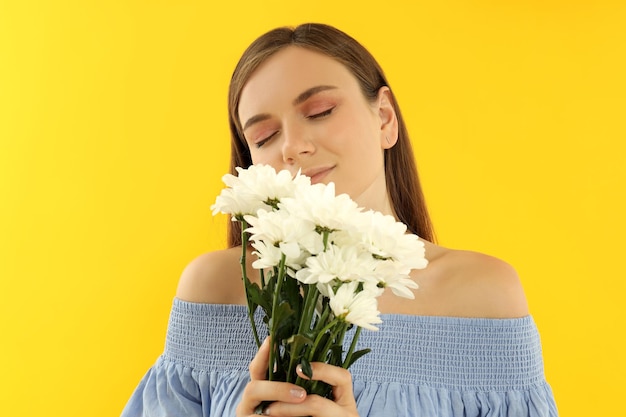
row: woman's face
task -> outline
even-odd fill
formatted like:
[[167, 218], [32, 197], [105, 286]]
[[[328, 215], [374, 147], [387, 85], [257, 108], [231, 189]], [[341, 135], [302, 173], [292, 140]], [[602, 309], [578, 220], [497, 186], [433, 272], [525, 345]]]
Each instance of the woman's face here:
[[254, 72], [242, 90], [239, 107], [239, 118], [254, 164], [268, 164], [279, 170], [286, 169], [295, 174], [299, 169], [315, 183], [335, 182], [337, 193], [347, 193], [362, 206], [388, 212], [384, 170], [383, 151], [395, 142], [397, 135], [397, 125], [388, 88], [383, 87], [373, 103], [366, 100], [355, 77], [341, 64], [328, 56], [299, 47], [290, 46], [274, 54]]

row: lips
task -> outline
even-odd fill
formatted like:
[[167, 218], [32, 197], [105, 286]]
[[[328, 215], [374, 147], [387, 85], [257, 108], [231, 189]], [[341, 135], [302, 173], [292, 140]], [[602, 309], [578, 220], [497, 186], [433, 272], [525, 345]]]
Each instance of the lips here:
[[303, 174], [307, 176], [311, 179], [311, 183], [314, 184], [321, 182], [334, 168], [336, 166], [317, 167], [303, 170]]

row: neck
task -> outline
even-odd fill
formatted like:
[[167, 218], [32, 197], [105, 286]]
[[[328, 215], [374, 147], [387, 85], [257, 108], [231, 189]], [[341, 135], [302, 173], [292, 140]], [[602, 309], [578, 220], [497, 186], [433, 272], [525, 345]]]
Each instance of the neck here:
[[387, 190], [385, 176], [383, 171], [382, 175], [377, 176], [374, 182], [358, 196], [353, 199], [362, 208], [380, 212], [386, 215], [390, 215], [397, 219], [397, 217], [391, 203]]

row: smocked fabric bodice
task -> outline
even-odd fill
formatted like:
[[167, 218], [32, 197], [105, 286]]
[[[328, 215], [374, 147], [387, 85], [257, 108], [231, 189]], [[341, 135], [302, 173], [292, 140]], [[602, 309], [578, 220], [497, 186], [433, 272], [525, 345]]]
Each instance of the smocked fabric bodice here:
[[[357, 360], [350, 369], [353, 376], [354, 391], [361, 417], [390, 416], [556, 416], [557, 412], [551, 390], [544, 377], [540, 340], [532, 317], [509, 319], [485, 319], [382, 314], [378, 332], [362, 330], [357, 348], [372, 348], [371, 352]], [[125, 408], [122, 416], [167, 416], [172, 415], [231, 416], [248, 380], [248, 365], [256, 350], [245, 306], [190, 303], [175, 298], [172, 308], [164, 353], [143, 379]], [[346, 339], [346, 350], [351, 340], [351, 332]], [[265, 329], [257, 316], [258, 328]]]

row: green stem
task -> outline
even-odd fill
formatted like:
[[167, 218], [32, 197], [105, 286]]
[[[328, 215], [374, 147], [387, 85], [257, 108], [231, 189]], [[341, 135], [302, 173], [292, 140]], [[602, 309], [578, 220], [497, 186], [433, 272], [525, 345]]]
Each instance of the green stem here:
[[350, 348], [342, 365], [343, 368], [347, 369], [347, 367], [354, 352], [359, 337], [362, 329], [359, 325], [357, 328], [354, 336], [351, 342]]
[[330, 308], [325, 308], [323, 311], [321, 316], [319, 317], [318, 322], [313, 332], [316, 333], [319, 328], [325, 323], [328, 318], [328, 317], [330, 314]]
[[310, 330], [313, 314], [317, 301], [319, 295], [319, 291], [315, 285], [307, 285], [308, 288], [306, 296], [305, 303], [303, 310], [303, 314], [300, 321], [298, 333], [303, 335], [306, 326], [306, 330]]
[[331, 345], [336, 344], [338, 335], [345, 333], [345, 331], [347, 327], [347, 323], [343, 322], [336, 326], [336, 327], [332, 333], [322, 351], [323, 353], [323, 358], [326, 359], [328, 352], [330, 349]]
[[[297, 335], [304, 335], [308, 336], [310, 333], [313, 316], [319, 295], [316, 285], [302, 284], [305, 289], [305, 298], [304, 307], [303, 307]], [[289, 382], [291, 382], [291, 376], [295, 374], [295, 367], [299, 362], [299, 358], [298, 354], [303, 345], [299, 343], [294, 342], [292, 346], [287, 377]]]
[[[344, 333], [347, 328], [347, 323], [343, 322], [340, 322], [333, 331], [330, 336], [327, 342], [322, 351], [322, 357], [324, 362], [326, 362], [326, 358], [331, 345], [335, 343], [336, 339], [340, 332]], [[320, 382], [319, 380], [314, 380], [310, 388], [312, 393], [321, 394], [317, 392], [317, 388]], [[331, 324], [339, 321], [339, 319], [335, 319]], [[311, 362], [313, 359], [311, 357]]]
[[[310, 362], [314, 360], [315, 353], [323, 335], [330, 329], [338, 323], [339, 319], [336, 318], [325, 326], [318, 333], [317, 331], [317, 336], [312, 347], [309, 352], [307, 359]], [[298, 376], [295, 383], [296, 385], [303, 386], [303, 379]], [[332, 334], [330, 340], [328, 341], [332, 341]]]
[[291, 347], [290, 360], [288, 371], [286, 377], [287, 381], [285, 382], [292, 382], [293, 380], [293, 375], [295, 374], [296, 358], [297, 360], [296, 355], [300, 348], [301, 347], [299, 343], [294, 342]]
[[240, 260], [242, 275], [246, 297], [248, 310], [248, 314], [254, 338], [258, 349], [261, 345], [261, 343], [254, 318], [254, 313], [256, 308], [250, 300], [248, 292], [248, 288], [251, 283], [247, 275], [247, 265], [246, 261], [248, 241], [248, 235], [245, 231], [247, 228], [247, 222], [244, 220], [240, 220], [241, 226], [242, 252]]
[[[337, 318], [335, 318], [318, 333], [313, 346], [312, 350], [310, 351], [308, 361], [313, 361], [313, 357], [321, 339], [325, 333], [338, 323], [340, 320]], [[329, 342], [332, 342], [333, 337], [332, 336], [329, 338]]]
[[269, 380], [273, 381], [275, 376], [274, 373], [274, 366], [276, 362], [276, 354], [278, 350], [280, 341], [276, 338], [277, 327], [276, 314], [278, 307], [278, 302], [281, 288], [284, 280], [286, 255], [282, 254], [278, 269], [277, 281], [275, 286], [272, 304], [272, 327], [270, 331], [270, 336], [272, 343], [269, 356]]

